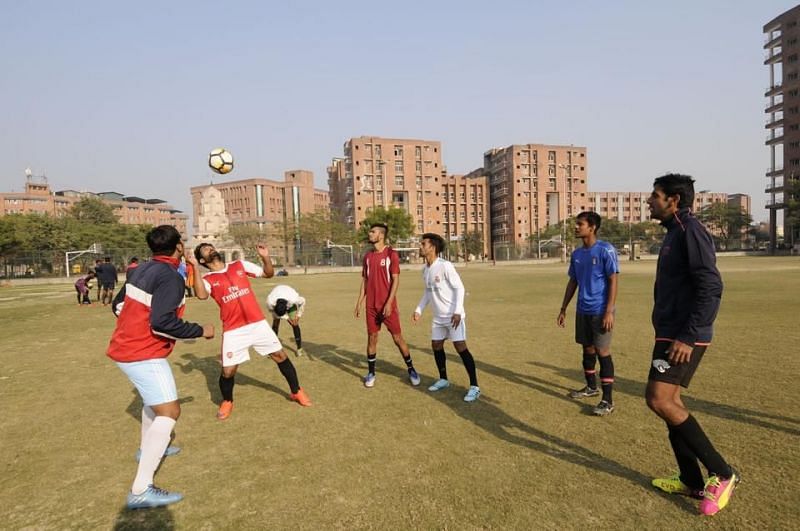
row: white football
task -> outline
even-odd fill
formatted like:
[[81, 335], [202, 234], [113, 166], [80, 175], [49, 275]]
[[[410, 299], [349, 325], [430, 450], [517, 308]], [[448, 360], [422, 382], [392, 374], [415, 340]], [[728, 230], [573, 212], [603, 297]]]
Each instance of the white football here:
[[208, 164], [213, 171], [219, 174], [226, 174], [232, 171], [234, 167], [234, 162], [232, 154], [224, 148], [216, 148], [210, 152]]

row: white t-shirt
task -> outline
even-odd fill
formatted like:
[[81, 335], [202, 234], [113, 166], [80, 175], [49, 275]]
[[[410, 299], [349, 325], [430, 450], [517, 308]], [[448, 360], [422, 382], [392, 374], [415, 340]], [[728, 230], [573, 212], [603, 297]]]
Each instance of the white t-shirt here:
[[430, 303], [432, 307], [433, 323], [440, 325], [450, 325], [452, 316], [458, 314], [465, 319], [464, 301], [465, 288], [453, 264], [445, 259], [437, 258], [432, 264], [424, 267], [422, 276], [425, 290], [415, 312], [421, 314], [425, 307]]
[[[267, 306], [270, 312], [274, 315], [274, 309], [279, 299], [285, 299], [287, 302], [287, 308], [291, 308], [293, 306], [297, 306], [297, 318], [302, 315], [305, 303], [305, 299], [297, 293], [298, 292], [291, 287], [286, 285], [276, 285], [267, 296]], [[279, 318], [287, 320], [289, 319], [288, 312]]]

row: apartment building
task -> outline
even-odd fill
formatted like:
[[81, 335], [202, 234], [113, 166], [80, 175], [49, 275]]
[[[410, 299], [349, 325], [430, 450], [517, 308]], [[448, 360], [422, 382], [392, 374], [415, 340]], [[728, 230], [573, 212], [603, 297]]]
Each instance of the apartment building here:
[[491, 239], [494, 244], [519, 245], [524, 243], [539, 230], [551, 225], [555, 225], [585, 209], [587, 202], [587, 165], [586, 148], [576, 146], [536, 144], [515, 144], [501, 148], [495, 148], [485, 152], [483, 170], [488, 179], [491, 216]]
[[187, 216], [161, 199], [127, 196], [117, 192], [94, 192], [70, 190], [52, 191], [46, 178], [27, 175], [24, 192], [8, 192], [0, 193], [0, 216], [17, 213], [21, 214], [34, 213], [59, 217], [66, 216], [72, 206], [84, 198], [95, 198], [110, 206], [122, 224], [174, 225], [181, 233], [185, 233], [187, 226]]
[[[650, 192], [587, 192], [587, 209], [598, 213], [601, 217], [616, 220], [625, 223], [637, 223], [651, 220], [647, 202]], [[738, 206], [750, 215], [750, 197], [745, 194], [731, 194], [702, 191], [695, 194], [693, 210], [697, 212], [714, 203], [726, 203]]]
[[[770, 162], [766, 172], [767, 184], [764, 192], [770, 195], [766, 205], [770, 215], [770, 251], [774, 252], [785, 214], [787, 205], [786, 185], [800, 179], [800, 42], [800, 26], [800, 6], [796, 6], [778, 16], [763, 26], [765, 57], [764, 64], [769, 68], [769, 84], [764, 95], [767, 99], [765, 108], [767, 133], [765, 142], [769, 149]], [[784, 236], [787, 243], [800, 242], [800, 227], [785, 228]]]

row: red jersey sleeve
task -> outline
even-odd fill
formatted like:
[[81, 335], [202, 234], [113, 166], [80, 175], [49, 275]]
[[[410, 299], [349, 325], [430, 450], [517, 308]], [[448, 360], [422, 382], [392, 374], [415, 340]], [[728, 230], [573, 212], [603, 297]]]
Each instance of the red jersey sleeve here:
[[399, 255], [393, 248], [390, 252], [390, 274], [394, 275], [395, 274], [400, 274], [400, 259]]

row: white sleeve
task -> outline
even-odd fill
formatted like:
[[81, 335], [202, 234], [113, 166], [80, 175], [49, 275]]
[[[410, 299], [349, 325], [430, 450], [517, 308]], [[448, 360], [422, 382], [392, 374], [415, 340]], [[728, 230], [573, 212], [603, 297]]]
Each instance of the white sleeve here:
[[453, 265], [448, 262], [445, 273], [445, 278], [449, 285], [456, 293], [456, 301], [455, 314], [464, 315], [464, 308], [465, 288], [460, 278], [460, 276]]
[[305, 308], [305, 304], [306, 300], [302, 296], [298, 296], [295, 303], [297, 307], [297, 317], [301, 317], [303, 313]]
[[248, 275], [256, 277], [262, 277], [264, 273], [263, 268], [249, 261], [241, 260], [245, 271]]
[[425, 280], [424, 269], [423, 272], [423, 284], [424, 288], [423, 295], [420, 300], [414, 312], [421, 315], [424, 309], [430, 301], [430, 297]]

